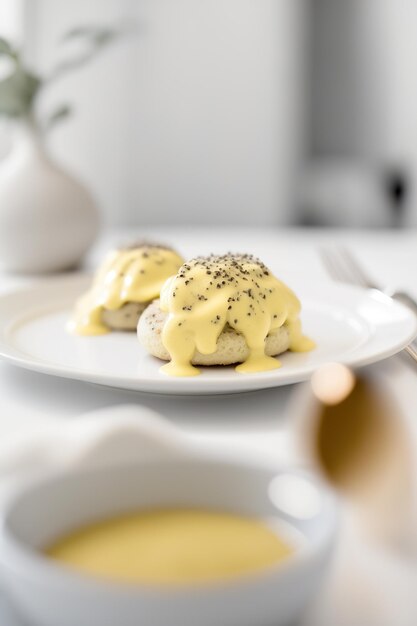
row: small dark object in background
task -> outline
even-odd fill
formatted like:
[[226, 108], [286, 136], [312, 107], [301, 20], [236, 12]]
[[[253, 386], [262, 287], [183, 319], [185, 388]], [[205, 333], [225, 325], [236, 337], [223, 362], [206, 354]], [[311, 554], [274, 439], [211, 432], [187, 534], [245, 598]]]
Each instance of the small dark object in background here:
[[402, 227], [405, 213], [405, 209], [408, 196], [409, 187], [406, 175], [403, 171], [394, 169], [385, 174], [385, 182], [387, 194], [389, 199], [392, 212], [391, 214], [392, 224], [391, 222], [392, 227], [397, 228]]

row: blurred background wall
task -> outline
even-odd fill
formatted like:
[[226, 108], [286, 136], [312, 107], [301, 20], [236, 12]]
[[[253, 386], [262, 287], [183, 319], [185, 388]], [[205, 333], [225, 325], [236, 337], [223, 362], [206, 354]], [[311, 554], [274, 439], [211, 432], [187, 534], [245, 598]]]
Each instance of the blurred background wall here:
[[137, 33], [109, 50], [91, 66], [60, 83], [50, 96], [52, 101], [71, 100], [76, 110], [74, 118], [57, 130], [51, 138], [51, 146], [56, 156], [91, 184], [110, 223], [213, 223], [272, 224], [291, 220], [295, 177], [304, 148], [303, 124], [305, 97], [305, 79], [303, 72], [305, 37], [304, 2], [300, 0], [122, 0], [30, 0], [25, 3], [24, 37], [27, 55], [36, 68], [45, 69], [57, 53], [60, 34], [80, 23], [137, 23]]
[[304, 203], [310, 218], [321, 217], [327, 222], [381, 225], [414, 223], [416, 219], [415, 181], [417, 172], [417, 5], [416, 0], [314, 0], [311, 15], [311, 84], [310, 131], [308, 156], [309, 168], [304, 180]]
[[[60, 56], [60, 35], [74, 26], [87, 23], [136, 25], [137, 32], [108, 50], [90, 66], [59, 83], [41, 104], [45, 109], [63, 100], [74, 104], [74, 116], [51, 134], [50, 145], [55, 155], [89, 184], [97, 197], [109, 224], [157, 223], [319, 224], [357, 226], [395, 226], [417, 223], [415, 191], [417, 161], [417, 2], [411, 0], [74, 0], [0, 0], [0, 31], [24, 42], [27, 57], [36, 69], [45, 70]], [[0, 136], [0, 156], [7, 151], [7, 138], [3, 130]]]

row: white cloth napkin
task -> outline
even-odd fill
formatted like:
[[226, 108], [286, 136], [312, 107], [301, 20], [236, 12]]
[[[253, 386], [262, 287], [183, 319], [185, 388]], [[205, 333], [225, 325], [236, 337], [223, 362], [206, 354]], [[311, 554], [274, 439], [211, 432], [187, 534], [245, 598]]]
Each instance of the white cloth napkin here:
[[87, 413], [74, 420], [44, 424], [12, 436], [0, 443], [0, 501], [22, 481], [36, 473], [51, 471], [79, 464], [107, 464], [173, 454], [192, 454], [196, 444], [191, 447], [187, 435], [152, 410], [134, 404], [114, 406]]

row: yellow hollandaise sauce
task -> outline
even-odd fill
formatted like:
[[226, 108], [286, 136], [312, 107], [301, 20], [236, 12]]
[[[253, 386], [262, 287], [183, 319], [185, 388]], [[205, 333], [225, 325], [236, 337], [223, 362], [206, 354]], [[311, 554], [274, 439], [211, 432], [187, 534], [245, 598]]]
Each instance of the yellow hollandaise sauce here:
[[176, 275], [168, 279], [161, 291], [161, 309], [169, 314], [162, 332], [162, 341], [172, 360], [161, 369], [172, 376], [189, 376], [198, 374], [199, 370], [190, 363], [196, 350], [203, 354], [215, 353], [218, 338], [226, 324], [244, 337], [249, 349], [247, 360], [236, 367], [237, 371], [245, 373], [274, 369], [280, 366], [278, 359], [265, 355], [265, 340], [269, 333], [285, 324], [290, 338], [289, 349], [298, 352], [308, 351], [314, 348], [315, 343], [302, 334], [300, 318], [300, 302], [293, 292], [283, 283], [277, 279], [263, 263], [251, 255], [228, 254], [220, 256], [199, 257], [183, 264]]
[[47, 556], [86, 574], [127, 583], [164, 584], [188, 584], [226, 579], [261, 570], [274, 565], [287, 558], [294, 552], [294, 548], [260, 520], [221, 512], [187, 509], [146, 510], [87, 526], [65, 537], [46, 550]]
[[115, 310], [130, 302], [139, 303], [147, 303], [158, 297], [162, 286], [168, 277], [177, 271], [184, 261], [174, 250], [150, 244], [143, 244], [136, 247], [110, 251], [95, 276], [90, 290], [77, 302], [74, 314], [68, 325], [68, 330], [79, 335], [100, 335], [110, 332], [109, 327], [102, 320], [102, 309]]

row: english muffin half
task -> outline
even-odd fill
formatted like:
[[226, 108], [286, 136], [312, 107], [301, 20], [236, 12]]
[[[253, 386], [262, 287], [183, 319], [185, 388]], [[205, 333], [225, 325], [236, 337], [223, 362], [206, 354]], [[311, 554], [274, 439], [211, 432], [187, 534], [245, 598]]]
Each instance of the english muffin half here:
[[[196, 350], [191, 360], [192, 365], [208, 366], [223, 365], [231, 365], [244, 362], [249, 356], [249, 349], [244, 336], [227, 324], [218, 337], [216, 350], [210, 354], [203, 354]], [[162, 331], [168, 314], [160, 309], [160, 300], [156, 300], [148, 306], [140, 317], [137, 329], [139, 342], [150, 354], [164, 361], [170, 361], [170, 354], [163, 344], [162, 339]], [[277, 329], [270, 332], [265, 340], [265, 354], [272, 357], [286, 352], [289, 348], [289, 331], [284, 325]]]

